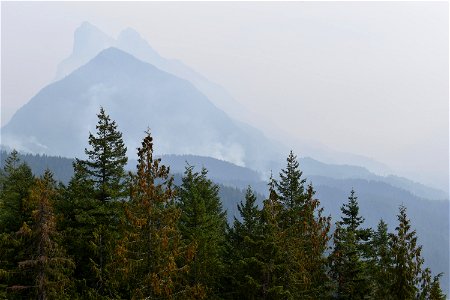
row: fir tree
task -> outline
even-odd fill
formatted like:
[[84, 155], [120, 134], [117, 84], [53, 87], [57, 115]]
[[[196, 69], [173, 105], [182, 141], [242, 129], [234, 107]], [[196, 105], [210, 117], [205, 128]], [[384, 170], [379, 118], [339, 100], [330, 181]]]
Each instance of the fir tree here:
[[246, 299], [259, 299], [262, 295], [263, 275], [262, 277], [263, 262], [261, 259], [261, 248], [263, 243], [262, 232], [262, 222], [261, 213], [256, 204], [256, 196], [249, 186], [247, 189], [244, 202], [240, 202], [237, 207], [240, 214], [241, 220], [235, 218], [233, 226], [229, 234], [231, 242], [231, 262], [229, 267], [232, 279], [232, 287], [231, 287], [233, 298]]
[[26, 164], [21, 162], [18, 156], [18, 152], [13, 150], [6, 160], [4, 168], [0, 179], [0, 297], [11, 299], [22, 297], [15, 293], [11, 294], [11, 286], [19, 282], [26, 282], [18, 268], [18, 262], [24, 257], [26, 248], [24, 238], [18, 235], [17, 233], [23, 224], [31, 221], [31, 210], [28, 204], [29, 198], [29, 190], [33, 185], [35, 180], [30, 168]]
[[305, 187], [306, 179], [302, 178], [303, 172], [299, 168], [299, 164], [296, 155], [295, 156], [292, 150], [291, 150], [287, 158], [287, 164], [286, 168], [281, 171], [279, 175], [280, 177], [280, 181], [276, 182], [276, 186], [279, 193], [279, 199], [286, 209], [301, 205], [305, 198]]
[[279, 222], [283, 208], [283, 206], [276, 191], [276, 182], [271, 175], [269, 182], [269, 197], [263, 202], [262, 219], [262, 241], [258, 255], [261, 262], [262, 283], [261, 286], [261, 295], [260, 299], [287, 299], [291, 297], [290, 291], [285, 288], [285, 282], [283, 282], [283, 278], [285, 271], [285, 256], [282, 250], [285, 246], [283, 242], [284, 234]]
[[57, 195], [56, 184], [52, 176], [51, 172], [47, 170], [42, 178], [38, 179], [31, 190], [30, 200], [28, 204], [32, 209], [31, 226], [26, 223], [24, 223], [18, 234], [26, 237], [29, 243], [27, 259], [19, 262], [19, 266], [20, 272], [32, 277], [32, 284], [28, 286], [19, 284], [10, 288], [13, 290], [23, 290], [30, 289], [34, 291], [27, 295], [34, 295], [38, 300], [53, 299], [70, 299], [70, 294], [68, 288], [71, 284], [71, 274], [74, 267], [73, 261], [65, 255], [65, 251], [60, 244], [60, 235], [56, 228], [56, 218], [53, 209], [53, 203]]
[[28, 216], [25, 204], [29, 195], [29, 190], [34, 182], [34, 177], [31, 170], [28, 165], [20, 161], [17, 151], [13, 150], [6, 160], [3, 172], [0, 194], [0, 227], [2, 231], [7, 233], [16, 232], [26, 220], [23, 216]]
[[149, 132], [143, 141], [142, 146], [138, 150], [138, 158], [137, 174], [133, 176], [130, 201], [125, 204], [125, 226], [124, 236], [118, 246], [116, 254], [119, 261], [119, 281], [125, 280], [129, 282], [130, 296], [134, 298], [171, 299], [178, 297], [188, 297], [188, 287], [182, 285], [182, 275], [187, 272], [187, 266], [181, 265], [189, 249], [183, 248], [181, 244], [181, 235], [177, 227], [177, 223], [181, 213], [175, 206], [174, 200], [173, 179], [169, 174], [169, 168], [160, 164], [160, 159], [153, 159], [153, 140]]
[[392, 260], [391, 251], [389, 247], [389, 237], [387, 225], [382, 219], [378, 222], [377, 230], [373, 234], [370, 242], [371, 250], [371, 270], [373, 282], [373, 292], [372, 297], [376, 299], [391, 299], [391, 295], [388, 288], [391, 282], [390, 271], [392, 267]]
[[225, 241], [226, 219], [226, 214], [223, 210], [218, 194], [218, 186], [212, 183], [207, 177], [207, 173], [206, 169], [202, 169], [201, 173], [194, 172], [192, 166], [188, 166], [182, 179], [182, 184], [178, 190], [178, 205], [181, 210], [181, 216], [179, 223], [185, 245], [195, 245], [195, 253], [189, 263], [188, 284], [193, 287], [203, 287], [207, 293], [207, 299], [216, 298], [220, 291], [220, 282], [224, 272], [224, 264], [223, 260]]
[[433, 280], [431, 283], [431, 285], [428, 300], [444, 300], [447, 298], [446, 297], [442, 290], [440, 286], [440, 278], [442, 275], [442, 273], [438, 274], [439, 275], [434, 276]]
[[366, 242], [369, 240], [371, 233], [369, 229], [362, 229], [361, 226], [365, 219], [359, 215], [359, 206], [353, 188], [348, 199], [348, 203], [341, 207], [342, 214], [341, 221], [337, 222], [334, 237], [334, 248], [330, 257], [331, 267], [331, 276], [335, 279], [337, 286], [337, 295], [339, 299], [364, 299], [370, 296], [371, 292], [370, 279], [368, 272], [368, 246]]
[[325, 254], [329, 238], [328, 234], [330, 227], [330, 218], [323, 216], [323, 210], [320, 206], [320, 201], [314, 198], [315, 193], [312, 185], [305, 187], [306, 179], [303, 179], [296, 156], [291, 151], [287, 159], [287, 167], [280, 172], [280, 182], [275, 184], [278, 190], [279, 200], [282, 205], [282, 209], [277, 221], [281, 230], [280, 236], [282, 244], [280, 246], [283, 251], [284, 269], [282, 273], [282, 281], [286, 290], [293, 295], [307, 299], [324, 298], [328, 288], [322, 288], [328, 285], [328, 277], [325, 269], [326, 265]]
[[87, 173], [94, 182], [98, 199], [104, 202], [110, 200], [119, 199], [127, 195], [126, 188], [127, 188], [126, 175], [124, 168], [128, 160], [126, 153], [127, 150], [122, 139], [122, 133], [117, 130], [116, 122], [111, 120], [102, 107], [98, 116], [97, 132], [95, 136], [91, 133], [89, 135], [89, 144], [92, 148], [84, 150], [89, 159], [80, 161], [85, 167]]
[[419, 293], [420, 276], [422, 271], [423, 259], [421, 255], [422, 246], [417, 246], [417, 240], [416, 231], [411, 229], [411, 225], [406, 213], [406, 206], [400, 206], [398, 217], [399, 224], [396, 228], [396, 234], [390, 234], [390, 247], [392, 251], [393, 265], [391, 271], [392, 280], [389, 289], [390, 293], [397, 299], [414, 299]]
[[90, 150], [85, 149], [88, 160], [75, 159], [74, 168], [75, 174], [69, 184], [65, 198], [61, 204], [65, 217], [63, 224], [64, 232], [73, 234], [77, 239], [71, 240], [68, 246], [70, 254], [74, 256], [77, 266], [75, 273], [78, 285], [78, 289], [83, 298], [117, 297], [117, 293], [113, 278], [115, 273], [112, 268], [116, 243], [120, 236], [118, 228], [123, 211], [120, 202], [113, 200], [124, 200], [128, 194], [127, 189], [129, 185], [124, 168], [127, 162], [126, 151], [122, 138], [122, 134], [118, 131], [116, 123], [105, 112], [101, 107], [98, 116], [97, 132], [95, 136], [90, 132], [89, 139]]

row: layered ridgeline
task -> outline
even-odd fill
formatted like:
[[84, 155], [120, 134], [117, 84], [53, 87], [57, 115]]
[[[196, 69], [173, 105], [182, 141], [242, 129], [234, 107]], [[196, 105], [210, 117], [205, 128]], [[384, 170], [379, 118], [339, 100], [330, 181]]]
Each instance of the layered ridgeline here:
[[[237, 122], [241, 121], [253, 124], [258, 121], [251, 113], [231, 96], [225, 89], [178, 60], [166, 58], [158, 53], [135, 29], [127, 28], [120, 32], [117, 38], [111, 37], [92, 24], [84, 22], [75, 30], [73, 50], [69, 57], [68, 57], [58, 65], [57, 73], [55, 79], [59, 80], [68, 75], [76, 69], [85, 64], [103, 50], [109, 47], [115, 47], [124, 51], [143, 61], [151, 64], [159, 69], [186, 80], [190, 82], [216, 106], [227, 114]], [[284, 132], [274, 124], [266, 120], [258, 123], [258, 128], [270, 133], [271, 138], [276, 136], [278, 144], [288, 144], [294, 149], [306, 156], [311, 156], [321, 161], [329, 163], [361, 165], [378, 174], [389, 174], [393, 172], [387, 166], [370, 158], [359, 155], [337, 151], [315, 141], [304, 140], [299, 136], [294, 137]], [[280, 168], [283, 164], [279, 164], [272, 169]], [[241, 127], [246, 128], [245, 124], [239, 123]], [[284, 154], [290, 149], [285, 149]], [[253, 131], [250, 127], [248, 131]]]
[[228, 94], [226, 90], [219, 85], [209, 80], [180, 61], [175, 59], [168, 59], [162, 56], [145, 40], [140, 35], [136, 30], [129, 28], [122, 30], [116, 39], [108, 35], [95, 26], [88, 22], [84, 22], [75, 30], [73, 50], [69, 57], [62, 61], [58, 66], [55, 79], [60, 80], [95, 57], [98, 53], [107, 48], [114, 47], [122, 50], [132, 55], [141, 60], [151, 64], [159, 69], [186, 80], [190, 82], [219, 108], [224, 111], [232, 117], [241, 120], [245, 120], [248, 116], [246, 110]]
[[28, 152], [73, 157], [79, 157], [83, 155], [81, 147], [87, 132], [95, 130], [95, 112], [100, 106], [104, 106], [113, 118], [120, 124], [124, 134], [124, 139], [129, 149], [135, 149], [144, 129], [150, 127], [159, 145], [160, 153], [185, 154], [194, 154], [208, 156], [259, 169], [269, 169], [270, 159], [279, 156], [280, 149], [259, 131], [251, 127], [235, 121], [209, 101], [207, 97], [187, 81], [165, 72], [117, 48], [108, 48], [84, 65], [62, 79], [45, 87], [15, 114], [11, 120], [2, 130], [2, 143], [7, 146]]

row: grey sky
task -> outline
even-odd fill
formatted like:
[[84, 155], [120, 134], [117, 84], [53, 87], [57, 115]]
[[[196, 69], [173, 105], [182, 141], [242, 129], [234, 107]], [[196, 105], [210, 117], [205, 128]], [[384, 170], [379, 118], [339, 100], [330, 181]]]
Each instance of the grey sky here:
[[449, 150], [448, 6], [446, 2], [199, 2], [192, 3], [160, 2], [2, 2], [2, 55], [1, 124], [5, 125], [14, 112], [54, 78], [57, 64], [71, 53], [73, 33], [82, 21], [88, 21], [114, 37], [125, 27], [135, 28], [162, 56], [179, 59], [211, 80], [223, 86], [256, 117], [257, 126], [266, 120], [282, 129], [292, 136], [315, 140], [338, 150], [365, 155], [387, 164], [399, 173], [441, 187], [448, 185]]

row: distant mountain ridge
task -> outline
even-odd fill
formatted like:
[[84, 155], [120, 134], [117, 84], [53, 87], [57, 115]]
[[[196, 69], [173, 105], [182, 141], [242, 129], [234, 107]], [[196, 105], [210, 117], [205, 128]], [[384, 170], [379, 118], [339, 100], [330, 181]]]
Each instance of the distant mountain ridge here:
[[84, 144], [89, 131], [95, 132], [96, 118], [100, 105], [104, 107], [113, 120], [117, 121], [120, 130], [129, 149], [136, 149], [146, 129], [151, 128], [154, 137], [159, 146], [159, 153], [194, 154], [213, 157], [260, 170], [264, 168], [270, 169], [270, 162], [266, 158], [277, 157], [281, 150], [258, 130], [235, 121], [211, 103], [207, 97], [199, 91], [189, 82], [148, 64], [117, 48], [108, 48], [99, 53], [96, 57], [64, 78], [45, 87], [25, 105], [19, 109], [8, 124], [2, 128], [2, 143], [26, 152], [73, 157], [83, 157], [83, 149], [77, 146]]
[[[64, 81], [70, 76], [72, 71], [83, 67], [83, 64], [89, 64], [91, 58], [106, 50], [111, 45], [118, 47], [125, 52], [146, 62], [151, 62], [161, 71], [165, 70], [171, 75], [176, 74], [178, 78], [188, 79], [201, 94], [208, 95], [205, 91], [215, 85], [202, 76], [180, 62], [163, 58], [134, 30], [130, 28], [123, 30], [115, 40], [88, 22], [84, 22], [75, 32], [73, 50], [71, 55], [59, 65], [57, 77]], [[212, 138], [213, 144], [203, 149], [188, 146], [192, 141], [185, 140], [184, 147], [179, 148], [179, 155], [188, 153], [224, 159], [240, 165], [246, 165], [264, 172], [265, 178], [269, 169], [276, 169], [283, 166], [283, 161], [279, 159], [261, 164], [261, 160], [267, 159], [272, 153], [282, 157], [288, 150], [280, 143], [267, 143], [268, 139], [258, 130], [228, 116], [229, 123], [234, 126], [224, 126], [231, 130], [237, 126], [244, 136], [256, 137], [251, 142], [242, 137], [237, 143], [230, 141], [219, 141], [218, 134], [220, 130], [215, 132], [216, 136]], [[443, 199], [448, 198], [447, 193], [392, 175], [388, 179], [383, 176], [377, 176], [362, 168], [358, 170], [356, 166], [351, 166], [349, 175], [345, 175], [345, 167], [339, 163], [335, 164], [340, 166], [329, 169], [331, 158], [324, 153], [320, 154], [320, 147], [302, 144], [298, 153], [303, 154], [313, 152], [324, 158], [329, 163], [320, 165], [317, 160], [311, 160], [311, 165], [306, 163], [305, 168], [313, 168], [307, 173], [323, 175], [326, 168], [328, 177], [333, 172], [342, 172], [331, 177], [354, 178], [361, 178], [382, 181], [404, 188], [422, 197], [437, 199]], [[48, 152], [53, 150], [48, 145], [40, 140], [44, 134], [11, 134], [7, 125], [2, 131], [3, 142], [20, 149], [37, 153], [48, 153], [56, 155], [75, 156], [69, 153]], [[108, 96], [120, 93], [117, 87], [99, 82], [91, 85], [80, 98], [90, 97], [90, 101], [86, 102], [91, 111], [90, 117], [85, 114], [84, 128], [92, 130], [96, 104], [108, 102]], [[263, 148], [270, 144], [277, 146], [272, 149], [257, 152], [253, 161], [244, 161], [243, 157], [248, 156], [255, 149]], [[369, 164], [372, 169], [381, 169], [385, 167], [378, 165], [373, 165], [362, 157], [351, 155], [352, 159], [365, 165]], [[167, 147], [161, 149], [161, 153], [174, 153], [163, 139], [160, 144]], [[226, 97], [225, 103], [232, 103], [231, 107], [238, 108], [233, 101], [235, 101]], [[72, 128], [68, 132], [74, 133], [77, 138], [76, 128]], [[70, 123], [71, 118], [64, 118], [65, 123]], [[153, 120], [146, 126], [154, 127]], [[52, 118], [58, 118], [58, 113], [52, 114]], [[263, 145], [263, 147], [256, 147], [254, 142]], [[33, 111], [39, 111], [40, 107], [34, 107]], [[28, 118], [24, 117], [21, 122], [27, 122]], [[54, 105], [47, 101], [46, 107]], [[206, 97], [208, 101], [216, 97]], [[132, 142], [137, 135], [127, 141]], [[262, 152], [269, 154], [265, 158]], [[70, 105], [65, 109], [73, 109]], [[54, 134], [47, 130], [48, 135]], [[246, 147], [241, 146], [248, 142]], [[206, 132], [211, 133], [207, 127]], [[198, 132], [204, 134], [205, 130]], [[314, 169], [320, 170], [318, 174]], [[381, 171], [384, 175], [388, 173]], [[253, 147], [248, 146], [253, 143]], [[307, 157], [303, 160], [307, 162]], [[33, 132], [34, 128], [29, 131]]]
[[114, 47], [130, 54], [141, 60], [151, 64], [160, 69], [190, 82], [200, 91], [206, 95], [213, 103], [232, 117], [241, 120], [245, 119], [246, 111], [240, 104], [219, 85], [210, 81], [178, 60], [172, 59], [167, 59], [163, 57], [151, 47], [149, 43], [143, 39], [137, 31], [131, 28], [127, 28], [121, 31], [116, 39], [106, 34], [95, 26], [88, 22], [84, 22], [75, 30], [74, 37], [74, 42], [72, 54], [60, 63], [57, 68], [55, 79], [60, 80], [78, 68], [85, 64], [103, 50]]
[[[75, 30], [73, 50], [69, 57], [60, 63], [58, 67], [56, 78], [58, 80], [69, 74], [78, 67], [86, 63], [100, 52], [109, 47], [115, 47], [124, 51], [143, 61], [151, 64], [164, 71], [189, 81], [216, 106], [230, 116], [236, 123], [240, 123], [240, 128], [251, 127], [244, 123], [252, 124], [253, 118], [251, 113], [231, 96], [223, 87], [209, 80], [179, 60], [163, 58], [135, 29], [127, 28], [121, 31], [116, 39], [104, 33], [100, 29], [88, 22], [84, 22]], [[385, 165], [370, 158], [358, 155], [337, 151], [319, 143], [310, 141], [304, 141], [299, 137], [284, 136], [283, 141], [277, 140], [276, 142], [281, 145], [289, 140], [289, 145], [295, 149], [297, 153], [310, 156], [328, 163], [363, 165], [375, 173], [385, 175], [393, 172]], [[269, 127], [273, 137], [279, 137], [282, 130], [272, 123]], [[267, 126], [265, 122], [259, 125]], [[290, 149], [284, 149], [284, 153]]]

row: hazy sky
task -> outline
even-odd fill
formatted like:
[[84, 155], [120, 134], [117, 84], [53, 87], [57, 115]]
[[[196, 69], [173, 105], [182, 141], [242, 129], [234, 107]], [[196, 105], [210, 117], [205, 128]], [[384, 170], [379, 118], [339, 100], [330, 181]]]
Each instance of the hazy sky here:
[[407, 174], [427, 182], [436, 179], [439, 186], [448, 185], [449, 149], [448, 2], [199, 2], [191, 3], [179, 2], [2, 2], [1, 39], [1, 125], [6, 124], [14, 112], [54, 78], [57, 64], [71, 53], [73, 33], [82, 21], [88, 21], [114, 37], [125, 27], [135, 28], [162, 56], [179, 59], [211, 80], [223, 86], [241, 103], [258, 117], [260, 121], [267, 120], [293, 136], [316, 140], [337, 150], [365, 155], [387, 164], [400, 174]]

